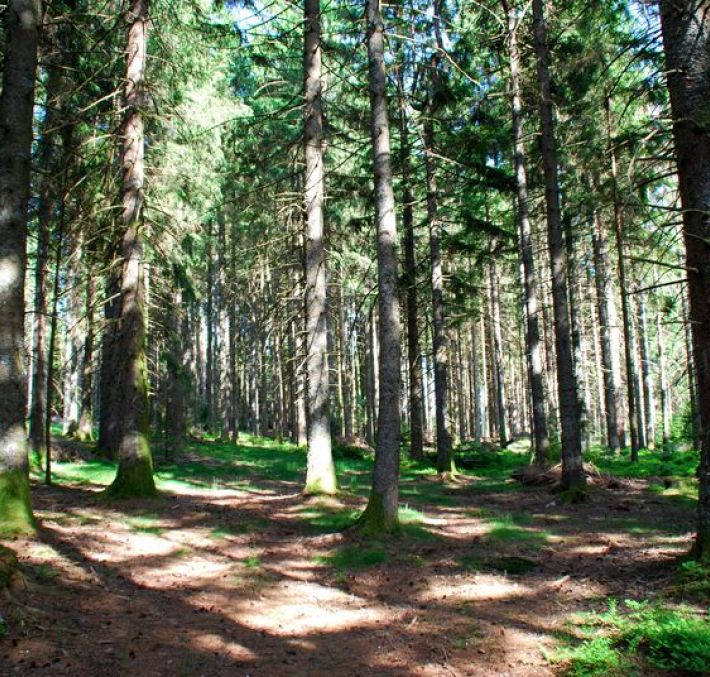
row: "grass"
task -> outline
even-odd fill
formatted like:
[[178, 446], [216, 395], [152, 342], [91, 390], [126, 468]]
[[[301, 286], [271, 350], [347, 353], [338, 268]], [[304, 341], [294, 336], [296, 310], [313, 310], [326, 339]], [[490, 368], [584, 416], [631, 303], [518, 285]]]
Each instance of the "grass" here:
[[342, 571], [349, 571], [365, 569], [387, 561], [388, 557], [387, 551], [378, 546], [363, 547], [359, 545], [349, 545], [338, 549], [334, 554], [315, 556], [314, 561], [319, 564], [330, 566]]
[[706, 674], [710, 661], [710, 623], [707, 613], [701, 615], [687, 607], [667, 607], [628, 600], [622, 604], [610, 599], [607, 612], [586, 614], [577, 617], [577, 628], [583, 639], [575, 646], [566, 647], [550, 657], [551, 662], [562, 664], [563, 673], [571, 677], [590, 677], [606, 675], [644, 674], [649, 668], [669, 671], [673, 673]]
[[487, 534], [488, 541], [511, 541], [522, 542], [530, 545], [541, 546], [547, 542], [550, 536], [548, 532], [527, 527], [519, 526], [522, 524], [529, 524], [530, 519], [527, 515], [506, 514], [490, 521], [491, 526]]

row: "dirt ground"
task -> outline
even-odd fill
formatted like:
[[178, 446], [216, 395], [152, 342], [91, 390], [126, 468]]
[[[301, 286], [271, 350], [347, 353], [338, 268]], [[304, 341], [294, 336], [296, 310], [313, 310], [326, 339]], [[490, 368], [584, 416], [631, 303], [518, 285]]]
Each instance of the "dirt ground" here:
[[[475, 478], [442, 489], [451, 501], [410, 503], [424, 514], [419, 534], [409, 533], [379, 545], [377, 551], [351, 533], [331, 533], [314, 527], [308, 516], [362, 506], [362, 499], [305, 499], [295, 483], [262, 481], [258, 492], [196, 488], [147, 501], [111, 504], [100, 496], [99, 487], [51, 488], [35, 485], [32, 498], [41, 526], [38, 539], [5, 542], [19, 553], [26, 581], [5, 595], [0, 607], [8, 632], [0, 641], [0, 674], [188, 676], [399, 675], [552, 675], [555, 669], [545, 658], [570, 628], [565, 622], [571, 612], [604, 608], [606, 597], [647, 598], [670, 584], [679, 555], [689, 548], [693, 516], [688, 508], [653, 496], [642, 483], [627, 483], [617, 490], [597, 489], [586, 504], [562, 507], [544, 487], [480, 492]], [[415, 481], [425, 490], [432, 482], [425, 478]], [[510, 516], [529, 516], [517, 526]]]

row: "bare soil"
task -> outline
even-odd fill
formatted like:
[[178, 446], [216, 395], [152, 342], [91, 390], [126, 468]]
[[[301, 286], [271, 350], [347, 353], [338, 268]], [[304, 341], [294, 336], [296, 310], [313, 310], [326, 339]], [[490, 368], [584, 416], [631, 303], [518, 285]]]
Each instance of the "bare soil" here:
[[[309, 512], [362, 507], [361, 498], [305, 499], [294, 483], [263, 480], [257, 492], [197, 488], [147, 501], [108, 503], [99, 493], [100, 487], [33, 487], [34, 508], [42, 526], [37, 539], [5, 542], [17, 552], [26, 576], [0, 603], [8, 632], [0, 641], [0, 674], [89, 676], [134, 674], [143, 676], [418, 675], [552, 675], [555, 668], [545, 658], [571, 630], [566, 621], [572, 612], [604, 608], [606, 598], [649, 598], [670, 586], [679, 556], [689, 548], [693, 516], [687, 507], [650, 494], [642, 482], [595, 488], [584, 505], [561, 506], [546, 487], [516, 487], [480, 492], [475, 479], [447, 485], [441, 504], [410, 503], [425, 514], [422, 534], [408, 533], [375, 546], [350, 533], [323, 533], [307, 519]], [[381, 560], [350, 568], [343, 552], [355, 557], [376, 548]], [[421, 478], [407, 487], [427, 490], [432, 481]], [[529, 516], [516, 527], [510, 516]]]

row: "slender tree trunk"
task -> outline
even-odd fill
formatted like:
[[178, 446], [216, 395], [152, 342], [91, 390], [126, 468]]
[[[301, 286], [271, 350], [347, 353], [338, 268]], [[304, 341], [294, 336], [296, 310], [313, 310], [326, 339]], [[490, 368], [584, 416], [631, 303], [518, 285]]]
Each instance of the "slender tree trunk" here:
[[661, 0], [661, 21], [666, 57], [681, 201], [683, 209], [684, 235], [687, 259], [691, 325], [698, 395], [699, 433], [701, 439], [699, 477], [698, 527], [694, 554], [700, 559], [710, 561], [710, 128], [708, 124], [710, 104], [710, 6], [708, 0]]
[[623, 416], [620, 400], [620, 374], [619, 335], [616, 306], [613, 285], [609, 272], [608, 246], [605, 230], [598, 213], [595, 212], [593, 242], [596, 290], [601, 336], [601, 349], [606, 416], [607, 444], [610, 451], [618, 453], [621, 449], [624, 436]]
[[503, 353], [503, 345], [501, 322], [500, 296], [498, 270], [495, 259], [497, 255], [496, 248], [496, 242], [494, 241], [491, 248], [493, 253], [489, 267], [489, 272], [492, 314], [491, 315], [492, 334], [497, 406], [497, 429], [500, 447], [505, 447], [509, 442], [508, 415], [508, 399], [505, 364]]
[[413, 200], [411, 188], [411, 175], [410, 148], [407, 117], [402, 92], [404, 83], [400, 82], [400, 157], [402, 177], [403, 205], [402, 213], [404, 236], [404, 270], [403, 281], [406, 291], [407, 333], [409, 388], [410, 443], [409, 456], [413, 459], [423, 459], [423, 439], [422, 362], [419, 338], [416, 269]]
[[617, 168], [616, 151], [613, 145], [611, 114], [611, 102], [608, 98], [606, 102], [608, 139], [611, 164], [612, 189], [614, 208], [614, 224], [617, 252], [617, 272], [620, 286], [625, 357], [626, 365], [628, 421], [631, 440], [631, 461], [638, 461], [638, 451], [640, 447], [639, 429], [637, 416], [638, 412], [636, 388], [636, 368], [634, 354], [633, 322], [630, 309], [624, 256], [625, 252], [623, 234], [623, 214], [618, 194], [617, 179]]
[[306, 228], [305, 243], [305, 268], [306, 290], [305, 298], [307, 361], [308, 450], [305, 494], [334, 494], [337, 488], [332, 452], [329, 409], [330, 385], [328, 362], [328, 338], [326, 260], [324, 237], [323, 206], [324, 173], [323, 160], [323, 125], [321, 103], [322, 80], [321, 67], [321, 45], [320, 0], [305, 0], [305, 38], [304, 42], [305, 104], [304, 138], [305, 152], [304, 204]]
[[551, 266], [553, 303], [562, 448], [562, 487], [575, 490], [584, 486], [586, 480], [582, 463], [578, 400], [571, 346], [566, 271], [566, 260], [559, 200], [558, 167], [549, 70], [549, 51], [547, 43], [547, 30], [544, 15], [543, 0], [533, 0], [534, 39], [540, 95], [541, 138], [545, 186], [548, 233], [548, 246]]
[[430, 118], [424, 121], [424, 133], [427, 191], [427, 217], [429, 229], [430, 258], [431, 270], [433, 352], [434, 364], [434, 386], [437, 454], [437, 471], [445, 477], [452, 472], [452, 443], [449, 422], [448, 400], [449, 390], [448, 376], [449, 348], [446, 334], [443, 283], [443, 267], [441, 249], [442, 226], [438, 214], [438, 199], [434, 156], [434, 135], [433, 122]]
[[360, 519], [360, 527], [367, 532], [392, 531], [398, 526], [398, 489], [400, 433], [400, 328], [398, 291], [396, 218], [392, 176], [389, 126], [387, 113], [383, 23], [379, 0], [367, 0], [366, 10], [372, 145], [375, 194], [375, 212], [376, 216], [379, 302], [380, 384], [378, 425], [372, 488], [367, 507]]
[[116, 383], [121, 392], [122, 405], [118, 413], [122, 416], [121, 437], [118, 453], [118, 472], [108, 491], [117, 496], [149, 496], [155, 493], [149, 437], [148, 390], [145, 345], [145, 285], [142, 237], [143, 223], [144, 147], [143, 119], [141, 109], [143, 104], [148, 22], [148, 0], [134, 0], [131, 8], [127, 42], [127, 68], [124, 94], [126, 109], [123, 126], [122, 168], [123, 172], [122, 193], [122, 220], [123, 232], [121, 248], [122, 269], [121, 274], [121, 292], [117, 331], [117, 354], [119, 358]]
[[34, 89], [40, 9], [37, 0], [10, 0], [3, 13], [4, 29], [4, 51], [2, 85], [0, 98], [0, 243], [0, 391], [3, 395], [0, 399], [0, 530], [5, 533], [31, 531], [34, 525], [30, 501], [28, 471], [28, 452], [25, 424], [27, 390], [24, 360], [24, 280], [26, 265], [27, 214], [30, 182]]
[[658, 365], [659, 387], [661, 402], [662, 444], [664, 453], [669, 453], [669, 449], [671, 429], [670, 394], [667, 375], [665, 348], [665, 338], [661, 312], [657, 310], [656, 317], [656, 334], [658, 357]]
[[526, 331], [525, 335], [532, 404], [533, 447], [535, 463], [544, 467], [549, 463], [550, 453], [546, 419], [546, 410], [538, 312], [538, 287], [535, 267], [532, 229], [530, 221], [521, 96], [520, 71], [520, 59], [517, 41], [518, 22], [510, 10], [507, 0], [502, 0], [508, 26], [508, 44], [511, 76], [512, 120], [517, 201], [520, 256], [523, 264], [523, 280], [524, 304]]
[[93, 272], [90, 268], [86, 278], [86, 284], [84, 314], [85, 329], [80, 378], [80, 416], [77, 435], [80, 440], [85, 442], [94, 439], [93, 426], [93, 383], [94, 367], [93, 363], [94, 347], [94, 310], [95, 284]]
[[646, 300], [643, 293], [637, 293], [637, 314], [638, 338], [640, 357], [641, 375], [643, 398], [643, 406], [646, 447], [650, 449], [654, 447], [656, 434], [655, 427], [655, 403], [651, 370], [651, 361], [646, 313]]

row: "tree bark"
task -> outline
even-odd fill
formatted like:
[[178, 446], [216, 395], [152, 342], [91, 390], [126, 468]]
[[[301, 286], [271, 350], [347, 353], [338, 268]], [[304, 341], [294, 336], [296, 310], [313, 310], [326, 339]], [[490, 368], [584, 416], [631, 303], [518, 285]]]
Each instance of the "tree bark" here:
[[548, 245], [551, 269], [556, 351], [562, 450], [562, 486], [569, 490], [577, 490], [585, 485], [586, 481], [582, 462], [577, 391], [572, 354], [566, 272], [566, 262], [559, 199], [558, 164], [551, 95], [551, 85], [549, 69], [549, 53], [543, 5], [544, 0], [533, 0], [533, 28], [540, 96], [541, 139], [545, 184], [545, 192], [548, 234]]
[[606, 233], [598, 213], [594, 213], [593, 249], [594, 255], [595, 280], [601, 339], [601, 356], [606, 416], [607, 445], [610, 451], [618, 453], [621, 449], [625, 435], [620, 400], [620, 375], [621, 371], [619, 349], [620, 341], [615, 298], [613, 285], [610, 275], [610, 268]]
[[416, 268], [413, 204], [414, 200], [411, 189], [411, 151], [408, 132], [408, 125], [403, 92], [403, 84], [400, 80], [400, 156], [403, 209], [402, 213], [404, 236], [404, 270], [403, 281], [406, 292], [407, 336], [407, 349], [409, 380], [409, 402], [410, 436], [409, 456], [413, 459], [423, 459], [423, 436], [422, 361], [419, 337]]
[[688, 272], [688, 285], [694, 361], [697, 381], [699, 430], [701, 440], [699, 477], [698, 523], [694, 555], [705, 561], [710, 560], [710, 105], [710, 4], [707, 0], [661, 0], [661, 20], [667, 67], [680, 193], [681, 197]]
[[[434, 148], [434, 132], [432, 118], [428, 117], [424, 123], [424, 135], [427, 193], [427, 218], [429, 233], [431, 276], [434, 379], [435, 411], [437, 456], [437, 469], [440, 475], [447, 476], [452, 472], [452, 441], [449, 429], [449, 409], [448, 405], [449, 387], [448, 376], [449, 348], [446, 334], [443, 281], [443, 268], [441, 246], [442, 225], [438, 215], [438, 197], [436, 181], [436, 164], [433, 156]], [[431, 116], [433, 112], [430, 105], [427, 115]], [[438, 67], [435, 62], [431, 68]]]
[[547, 428], [539, 322], [538, 315], [538, 286], [534, 258], [534, 252], [530, 219], [521, 96], [520, 71], [520, 59], [517, 38], [518, 22], [511, 11], [507, 0], [502, 0], [508, 26], [508, 43], [511, 78], [512, 120], [520, 256], [523, 266], [526, 353], [530, 378], [532, 413], [533, 450], [535, 463], [541, 466], [548, 465], [550, 458], [550, 452]]
[[400, 433], [400, 329], [396, 246], [397, 242], [395, 208], [392, 176], [389, 125], [387, 113], [383, 22], [380, 10], [380, 0], [367, 0], [366, 10], [372, 143], [377, 244], [379, 307], [380, 388], [377, 436], [372, 486], [367, 506], [359, 521], [362, 531], [371, 532], [392, 531], [398, 527], [398, 489]]
[[10, 0], [4, 12], [4, 52], [2, 86], [0, 99], [0, 239], [0, 379], [0, 529], [4, 533], [33, 531], [34, 522], [30, 504], [28, 450], [25, 427], [27, 389], [24, 359], [24, 279], [26, 267], [26, 249], [28, 206], [30, 182], [34, 90], [40, 8], [37, 0]]
[[337, 489], [330, 428], [330, 385], [328, 356], [327, 288], [323, 212], [324, 169], [323, 164], [323, 121], [321, 99], [322, 88], [320, 0], [305, 0], [304, 73], [305, 116], [304, 123], [305, 167], [304, 187], [305, 232], [305, 307], [307, 354], [307, 437], [308, 441], [306, 482], [304, 490], [306, 494], [334, 494]]
[[156, 493], [149, 439], [148, 385], [145, 349], [146, 323], [144, 262], [142, 236], [143, 222], [144, 148], [143, 118], [141, 110], [143, 105], [148, 23], [148, 0], [134, 0], [129, 15], [129, 25], [127, 39], [127, 66], [124, 95], [126, 110], [122, 128], [123, 135], [122, 154], [122, 189], [121, 290], [117, 322], [117, 370], [116, 387], [120, 389], [121, 406], [116, 411], [122, 418], [117, 474], [108, 491], [114, 495], [125, 497], [151, 496]]
[[492, 255], [489, 267], [489, 272], [491, 303], [491, 323], [493, 347], [496, 401], [497, 429], [500, 447], [505, 447], [509, 441], [508, 416], [508, 402], [505, 363], [503, 353], [501, 321], [500, 295], [498, 271], [496, 262], [497, 250], [497, 241], [493, 240], [491, 247]]

